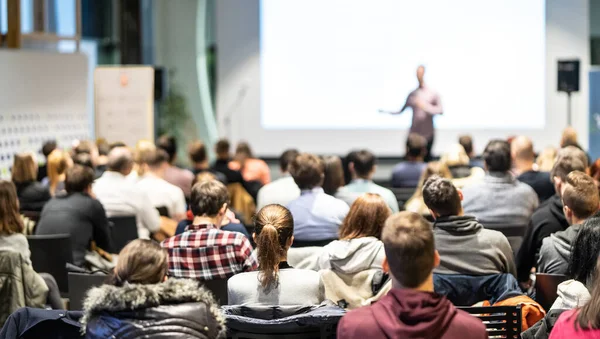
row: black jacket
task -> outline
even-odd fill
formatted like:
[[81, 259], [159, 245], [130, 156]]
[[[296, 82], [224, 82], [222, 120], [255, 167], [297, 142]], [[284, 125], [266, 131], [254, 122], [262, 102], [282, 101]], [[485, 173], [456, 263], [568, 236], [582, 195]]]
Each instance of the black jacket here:
[[540, 206], [533, 214], [524, 239], [522, 244], [516, 257], [517, 273], [517, 279], [521, 282], [525, 282], [529, 280], [529, 275], [531, 268], [537, 265], [537, 259], [542, 243], [543, 239], [556, 232], [566, 230], [569, 226], [563, 212], [563, 207], [561, 199], [558, 195], [554, 195]]
[[65, 339], [82, 338], [80, 331], [81, 326], [78, 322], [82, 315], [81, 311], [50, 310], [26, 307], [22, 308], [11, 314], [0, 331], [0, 338], [7, 339], [36, 339], [40, 338], [49, 339]]
[[544, 318], [539, 321], [527, 330], [520, 335], [522, 339], [548, 339], [553, 328], [561, 314], [568, 310], [556, 309], [554, 310], [550, 310]]
[[43, 208], [46, 202], [51, 199], [49, 188], [38, 182], [27, 182], [25, 183], [21, 183], [15, 184], [20, 205], [20, 211], [31, 211], [40, 212]]
[[165, 282], [151, 285], [129, 284], [120, 287], [105, 285], [90, 290], [84, 303], [84, 315], [81, 321], [86, 330], [86, 338], [92, 339], [109, 338], [152, 338], [156, 339], [171, 338], [185, 339], [198, 338], [206, 339], [213, 338], [222, 338], [225, 334], [225, 327], [223, 318], [210, 292], [199, 286], [198, 282], [192, 280], [170, 279]]

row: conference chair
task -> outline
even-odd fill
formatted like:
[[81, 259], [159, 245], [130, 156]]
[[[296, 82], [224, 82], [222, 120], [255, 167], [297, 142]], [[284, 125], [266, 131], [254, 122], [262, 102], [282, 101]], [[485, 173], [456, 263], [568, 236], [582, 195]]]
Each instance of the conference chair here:
[[514, 254], [518, 253], [523, 241], [528, 225], [526, 224], [511, 224], [491, 223], [487, 223], [483, 226], [487, 229], [495, 230], [500, 232], [504, 234], [507, 238], [509, 242]]
[[216, 301], [222, 306], [224, 305], [228, 305], [228, 298], [227, 279], [216, 279], [212, 280], [204, 281], [202, 283], [208, 290], [212, 292], [214, 296]]
[[549, 310], [557, 298], [557, 288], [559, 284], [567, 280], [569, 278], [565, 275], [557, 274], [551, 274], [537, 273], [536, 276], [535, 287], [536, 295], [535, 299], [545, 310]]
[[402, 209], [405, 204], [412, 196], [416, 190], [416, 187], [404, 187], [400, 188], [390, 188], [392, 192], [393, 192], [400, 207]]
[[27, 236], [28, 241], [31, 253], [31, 259], [34, 270], [39, 273], [47, 273], [52, 275], [56, 281], [62, 296], [66, 296], [69, 290], [68, 288], [67, 263], [73, 263], [73, 257], [70, 238], [70, 234], [57, 234], [55, 235], [31, 235]]
[[486, 326], [488, 336], [491, 338], [502, 338], [519, 339], [522, 331], [522, 316], [521, 305], [516, 306], [500, 306], [478, 307], [457, 307], [460, 309], [480, 319]]
[[100, 286], [105, 283], [108, 276], [105, 274], [97, 274], [79, 273], [69, 272], [68, 274], [69, 294], [70, 310], [83, 310], [83, 302], [86, 296], [88, 290], [94, 287]]
[[137, 222], [135, 216], [120, 216], [116, 217], [112, 217], [108, 218], [109, 224], [110, 226], [111, 240], [115, 253], [119, 253], [129, 242], [138, 238]]

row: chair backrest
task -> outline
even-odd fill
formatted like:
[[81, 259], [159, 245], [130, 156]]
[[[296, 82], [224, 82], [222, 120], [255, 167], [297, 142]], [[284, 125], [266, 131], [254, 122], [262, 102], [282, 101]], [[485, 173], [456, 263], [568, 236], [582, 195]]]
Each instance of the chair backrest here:
[[89, 289], [104, 284], [108, 276], [104, 274], [96, 274], [78, 273], [68, 272], [69, 294], [70, 310], [83, 310], [83, 302]]
[[298, 248], [305, 247], [323, 247], [334, 241], [339, 239], [314, 240], [316, 241], [303, 241], [295, 240], [295, 238], [293, 244], [292, 242], [292, 247]]
[[110, 226], [111, 234], [111, 240], [115, 253], [119, 253], [129, 242], [138, 238], [137, 222], [135, 216], [117, 216], [108, 218]]
[[568, 279], [568, 277], [564, 275], [556, 274], [547, 274], [538, 273], [536, 276], [535, 288], [536, 292], [536, 296], [535, 300], [546, 310], [550, 309], [550, 308], [557, 298], [557, 289], [558, 285]]
[[478, 307], [460, 307], [458, 308], [482, 320], [486, 327], [488, 336], [491, 338], [502, 338], [519, 339], [522, 331], [522, 316], [521, 305], [516, 306], [500, 306]]
[[166, 206], [160, 206], [158, 207], [155, 208], [158, 210], [160, 216], [169, 217], [169, 212]]
[[205, 287], [212, 292], [214, 296], [216, 301], [221, 305], [228, 305], [228, 298], [227, 279], [216, 279], [214, 280], [210, 280], [202, 282]]
[[504, 234], [507, 238], [515, 255], [518, 252], [521, 245], [527, 229], [528, 225], [526, 224], [518, 225], [520, 224], [509, 224], [491, 223], [487, 223], [483, 226], [487, 229], [495, 230], [500, 232]]
[[391, 189], [395, 196], [397, 201], [398, 201], [399, 206], [404, 206], [406, 202], [410, 199], [416, 190], [416, 187], [405, 187], [401, 188], [391, 188]]
[[58, 234], [56, 235], [31, 235], [27, 237], [31, 253], [31, 259], [34, 270], [39, 273], [46, 273], [51, 274], [55, 279], [62, 295], [68, 294], [68, 281], [66, 263], [73, 263], [73, 257], [70, 238], [70, 234]]

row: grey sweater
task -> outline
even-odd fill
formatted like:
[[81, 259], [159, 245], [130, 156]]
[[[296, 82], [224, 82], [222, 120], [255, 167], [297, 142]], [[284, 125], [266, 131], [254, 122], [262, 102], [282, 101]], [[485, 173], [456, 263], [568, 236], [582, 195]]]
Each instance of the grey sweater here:
[[571, 253], [571, 248], [579, 232], [581, 225], [572, 225], [563, 231], [557, 232], [544, 239], [539, 253], [538, 264], [538, 273], [559, 274], [567, 274], [569, 260]]
[[473, 216], [451, 216], [438, 218], [434, 224], [434, 235], [436, 247], [440, 255], [441, 261], [440, 266], [435, 269], [434, 273], [444, 274], [485, 275], [503, 273], [509, 273], [516, 276], [516, 267], [514, 263], [513, 252], [507, 239], [501, 232], [485, 229]]

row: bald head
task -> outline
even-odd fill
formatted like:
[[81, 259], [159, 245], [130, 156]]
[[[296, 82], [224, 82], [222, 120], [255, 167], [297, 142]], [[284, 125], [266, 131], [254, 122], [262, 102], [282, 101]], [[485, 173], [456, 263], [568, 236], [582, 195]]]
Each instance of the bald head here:
[[118, 172], [124, 175], [128, 175], [131, 171], [133, 166], [133, 157], [132, 153], [129, 148], [125, 147], [115, 147], [109, 152], [108, 156], [107, 169], [110, 171]]
[[535, 157], [532, 140], [525, 136], [518, 136], [513, 139], [511, 146], [511, 154], [513, 159], [517, 161], [524, 161], [533, 162]]

